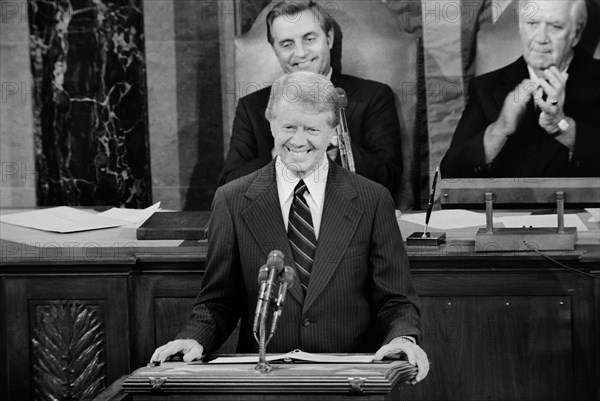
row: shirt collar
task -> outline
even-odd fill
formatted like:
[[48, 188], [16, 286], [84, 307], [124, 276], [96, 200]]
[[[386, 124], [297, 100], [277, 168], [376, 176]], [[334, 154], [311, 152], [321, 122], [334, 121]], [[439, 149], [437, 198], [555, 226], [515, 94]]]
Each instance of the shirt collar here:
[[[329, 166], [329, 161], [325, 153], [322, 162], [318, 168], [302, 178], [304, 181], [310, 194], [317, 205], [322, 206], [324, 200], [326, 184]], [[287, 169], [287, 167], [280, 159], [278, 155], [275, 161], [276, 178], [279, 197], [281, 204], [285, 203], [293, 194], [293, 192], [300, 178]]]

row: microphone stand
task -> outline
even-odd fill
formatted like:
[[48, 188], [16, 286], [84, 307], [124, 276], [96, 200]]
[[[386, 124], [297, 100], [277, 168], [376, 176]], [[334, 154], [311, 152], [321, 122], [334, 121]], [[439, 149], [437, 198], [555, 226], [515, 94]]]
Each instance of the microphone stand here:
[[266, 373], [270, 372], [272, 368], [266, 360], [266, 346], [268, 342], [266, 339], [266, 323], [267, 313], [271, 300], [275, 277], [277, 273], [275, 268], [270, 268], [266, 291], [266, 299], [262, 304], [262, 308], [260, 312], [258, 345], [259, 347], [259, 362], [255, 369], [259, 370], [262, 373]]
[[[272, 368], [266, 359], [266, 347], [274, 334], [281, 315], [287, 289], [291, 287], [293, 283], [295, 275], [294, 269], [288, 266], [284, 266], [284, 255], [279, 251], [275, 250], [270, 252], [267, 260], [267, 264], [261, 268], [259, 272], [258, 281], [261, 285], [258, 297], [253, 326], [253, 334], [258, 344], [259, 358], [259, 362], [254, 369], [262, 373], [266, 373], [270, 372]], [[267, 319], [269, 315], [269, 309], [273, 309], [273, 315], [271, 318], [271, 324], [270, 333], [267, 333]], [[278, 289], [278, 293], [275, 297], [275, 289]]]
[[355, 172], [355, 165], [351, 145], [345, 110], [348, 103], [346, 93], [343, 88], [336, 88], [337, 93], [340, 106], [339, 111], [340, 121], [338, 135], [338, 144], [342, 166], [346, 169], [352, 172]]

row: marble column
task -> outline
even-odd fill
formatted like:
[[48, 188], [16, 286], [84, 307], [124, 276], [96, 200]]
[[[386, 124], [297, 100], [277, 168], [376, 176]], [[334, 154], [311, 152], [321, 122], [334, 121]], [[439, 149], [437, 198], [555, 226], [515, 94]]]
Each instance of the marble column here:
[[139, 208], [148, 206], [152, 202], [150, 168], [142, 0], [59, 0], [49, 1], [29, 0], [29, 14], [31, 67], [34, 81], [33, 97], [35, 159], [37, 174], [37, 205], [106, 205]]
[[27, 14], [27, 0], [14, 1], [0, 0], [0, 79], [1, 85], [0, 108], [0, 207], [31, 207], [36, 205], [36, 196], [35, 191], [36, 175], [34, 163], [33, 140], [32, 96], [33, 86], [29, 65], [29, 34]]

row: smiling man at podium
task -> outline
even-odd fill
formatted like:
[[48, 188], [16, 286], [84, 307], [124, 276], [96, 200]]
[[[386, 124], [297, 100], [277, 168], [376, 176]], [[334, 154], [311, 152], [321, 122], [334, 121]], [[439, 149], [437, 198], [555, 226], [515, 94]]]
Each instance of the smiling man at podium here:
[[273, 250], [282, 251], [286, 264], [296, 270], [295, 284], [290, 288], [278, 329], [269, 344], [269, 352], [286, 352], [297, 349], [313, 353], [375, 353], [375, 359], [402, 356], [418, 368], [415, 383], [427, 376], [429, 368], [427, 356], [418, 344], [422, 338], [417, 296], [411, 281], [409, 263], [397, 222], [392, 197], [383, 186], [342, 168], [328, 158], [326, 151], [339, 120], [339, 100], [332, 84], [326, 77], [310, 72], [296, 72], [279, 78], [273, 86], [266, 113], [274, 139], [277, 156], [271, 163], [256, 172], [227, 184], [217, 190], [212, 206], [208, 235], [209, 243], [204, 279], [189, 322], [176, 339], [158, 348], [150, 360], [163, 362], [172, 355], [182, 352], [184, 361], [190, 361], [212, 353], [226, 340], [240, 319], [240, 333], [237, 351], [241, 353], [256, 353], [258, 348], [253, 333], [253, 320], [259, 286], [257, 279], [268, 254]]

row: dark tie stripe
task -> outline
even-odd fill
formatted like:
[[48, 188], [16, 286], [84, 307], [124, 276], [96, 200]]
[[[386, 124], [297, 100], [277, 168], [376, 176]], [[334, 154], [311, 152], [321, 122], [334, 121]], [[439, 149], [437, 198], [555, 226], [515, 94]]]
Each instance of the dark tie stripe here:
[[316, 238], [313, 225], [311, 213], [307, 203], [303, 196], [308, 189], [301, 179], [294, 190], [294, 198], [290, 210], [288, 226], [288, 235], [301, 284], [306, 289], [309, 281], [316, 248]]

